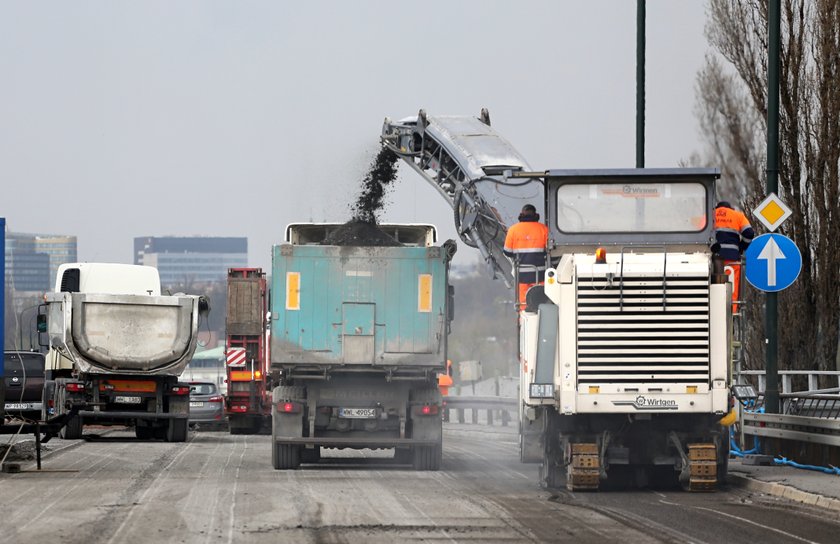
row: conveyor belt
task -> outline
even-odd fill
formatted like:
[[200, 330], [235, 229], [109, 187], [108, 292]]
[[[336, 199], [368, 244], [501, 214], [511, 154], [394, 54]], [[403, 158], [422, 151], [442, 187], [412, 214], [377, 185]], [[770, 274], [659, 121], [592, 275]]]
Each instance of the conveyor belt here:
[[502, 253], [507, 228], [518, 220], [518, 214], [525, 203], [532, 203], [542, 214], [544, 190], [541, 181], [536, 179], [506, 179], [505, 172], [530, 171], [528, 164], [512, 145], [491, 127], [487, 109], [482, 109], [480, 117], [462, 116], [429, 116], [422, 109], [417, 116], [395, 121], [386, 118], [382, 130], [382, 142], [437, 189], [453, 209], [456, 228], [463, 242], [479, 250], [496, 277], [502, 279], [510, 286], [514, 277], [511, 263]]

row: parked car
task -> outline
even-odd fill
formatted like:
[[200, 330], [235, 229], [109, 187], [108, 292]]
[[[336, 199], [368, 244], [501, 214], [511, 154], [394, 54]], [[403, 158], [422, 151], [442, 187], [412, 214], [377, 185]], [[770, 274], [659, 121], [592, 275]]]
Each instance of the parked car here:
[[24, 351], [4, 351], [4, 358], [5, 411], [7, 417], [21, 417], [34, 420], [41, 419], [45, 364], [45, 357], [43, 353]]
[[190, 406], [189, 425], [192, 429], [198, 426], [202, 428], [215, 427], [219, 428], [225, 426], [224, 411], [224, 400], [216, 384], [212, 382], [196, 382], [190, 382]]

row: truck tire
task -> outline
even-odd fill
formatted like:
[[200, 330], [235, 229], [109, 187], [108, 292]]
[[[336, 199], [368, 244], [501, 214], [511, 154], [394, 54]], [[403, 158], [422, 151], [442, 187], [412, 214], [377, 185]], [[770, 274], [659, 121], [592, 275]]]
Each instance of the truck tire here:
[[150, 440], [154, 438], [154, 430], [152, 427], [146, 426], [135, 425], [135, 435], [137, 439], [144, 440]]
[[436, 471], [440, 469], [442, 457], [442, 448], [440, 443], [432, 446], [415, 446], [413, 449], [413, 469], [420, 471]]
[[166, 429], [166, 442], [185, 442], [187, 438], [187, 419], [179, 418], [174, 418], [169, 420]]
[[[291, 444], [283, 444], [275, 442], [274, 438], [274, 425], [272, 422], [272, 464], [275, 470], [294, 470], [299, 468], [301, 463], [301, 454], [302, 446]], [[306, 398], [306, 388], [303, 386], [277, 386], [272, 392], [272, 401], [275, 405], [280, 402], [285, 401], [304, 401]], [[300, 416], [300, 425], [302, 430], [303, 424], [303, 413]], [[278, 417], [293, 417], [290, 415], [286, 415]], [[274, 407], [271, 412], [274, 414]], [[272, 417], [277, 417], [276, 414]]]
[[[413, 446], [410, 451], [412, 452], [412, 464], [414, 469], [420, 471], [435, 471], [440, 469], [442, 458], [442, 414], [435, 416], [421, 416], [423, 420], [412, 421], [412, 438], [430, 438], [436, 436], [437, 443], [431, 446]], [[409, 391], [409, 399], [412, 404], [433, 404], [442, 405], [442, 397], [438, 388], [431, 386]], [[422, 427], [426, 433], [421, 434], [417, 431]], [[428, 432], [433, 428], [433, 433]]]
[[68, 420], [59, 432], [59, 436], [64, 439], [73, 440], [82, 438], [83, 430], [83, 422], [80, 416], [76, 415]]
[[272, 444], [272, 464], [274, 469], [279, 470], [294, 470], [300, 468], [301, 458], [301, 446], [297, 445], [281, 444], [274, 442]]
[[[64, 426], [59, 430], [59, 437], [63, 439], [72, 440], [81, 439], [83, 431], [83, 423], [82, 418], [78, 415], [76, 415], [66, 421]], [[56, 390], [56, 395], [57, 399], [55, 404], [59, 414], [65, 414], [67, 409], [66, 406], [66, 391], [63, 386], [65, 381], [59, 381]]]

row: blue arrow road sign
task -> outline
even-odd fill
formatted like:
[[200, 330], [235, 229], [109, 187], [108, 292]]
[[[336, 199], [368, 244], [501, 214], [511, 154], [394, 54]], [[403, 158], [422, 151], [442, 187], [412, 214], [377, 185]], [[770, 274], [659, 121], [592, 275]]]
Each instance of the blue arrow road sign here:
[[749, 246], [745, 253], [745, 273], [747, 281], [759, 290], [771, 292], [780, 291], [790, 286], [796, 279], [801, 271], [802, 259], [800, 251], [791, 239], [783, 235], [770, 233], [756, 237]]

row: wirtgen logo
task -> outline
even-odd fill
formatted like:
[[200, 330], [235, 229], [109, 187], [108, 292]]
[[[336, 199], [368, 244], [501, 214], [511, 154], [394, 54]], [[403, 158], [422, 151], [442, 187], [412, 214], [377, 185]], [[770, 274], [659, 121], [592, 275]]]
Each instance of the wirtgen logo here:
[[620, 400], [612, 401], [615, 406], [632, 406], [637, 410], [678, 410], [678, 404], [674, 399], [649, 398], [639, 395], [634, 401], [626, 400]]

